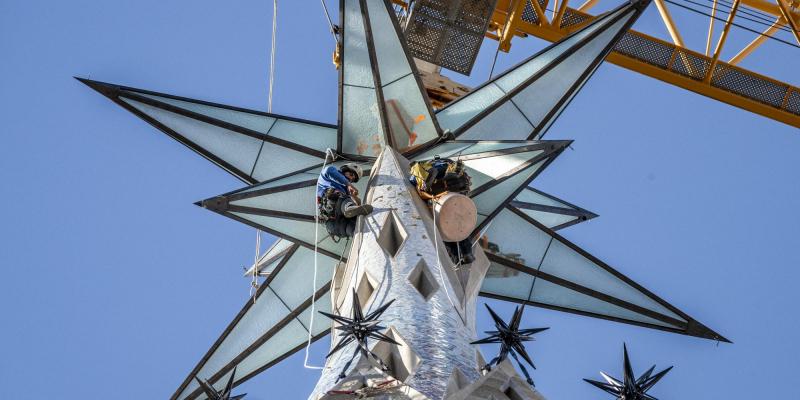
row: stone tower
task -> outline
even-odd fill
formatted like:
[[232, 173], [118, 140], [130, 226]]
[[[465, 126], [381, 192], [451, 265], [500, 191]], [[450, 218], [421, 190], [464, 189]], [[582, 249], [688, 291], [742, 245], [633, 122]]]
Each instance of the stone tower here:
[[[346, 263], [337, 269], [332, 282], [332, 299], [334, 312], [340, 315], [350, 315], [354, 288], [365, 314], [392, 300], [396, 300], [379, 319], [387, 329], [386, 334], [399, 342], [400, 346], [383, 342], [370, 342], [370, 347], [391, 370], [386, 374], [367, 358], [360, 355], [343, 371], [356, 345], [352, 344], [329, 358], [311, 399], [343, 398], [358, 393], [369, 393], [390, 398], [436, 399], [451, 398], [472, 398], [461, 390], [471, 385], [470, 393], [480, 387], [482, 359], [476, 346], [469, 343], [476, 338], [475, 325], [476, 299], [489, 263], [483, 252], [476, 245], [476, 262], [455, 268], [447, 254], [431, 210], [408, 181], [409, 161], [388, 146], [378, 158], [372, 170], [364, 198], [376, 208], [372, 215], [361, 218]], [[502, 390], [507, 390], [516, 375], [513, 367], [496, 369], [485, 385], [502, 380]], [[517, 389], [522, 398], [537, 398], [534, 391]], [[333, 334], [332, 346], [338, 342]], [[343, 372], [347, 378], [338, 379]]]

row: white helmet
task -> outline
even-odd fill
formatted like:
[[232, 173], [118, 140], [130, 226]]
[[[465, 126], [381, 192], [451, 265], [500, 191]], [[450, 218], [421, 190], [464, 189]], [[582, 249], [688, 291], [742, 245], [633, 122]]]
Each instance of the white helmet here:
[[341, 166], [340, 169], [341, 172], [349, 171], [355, 174], [355, 178], [352, 183], [354, 183], [358, 182], [361, 177], [363, 177], [363, 170], [358, 164], [352, 163], [348, 163]]

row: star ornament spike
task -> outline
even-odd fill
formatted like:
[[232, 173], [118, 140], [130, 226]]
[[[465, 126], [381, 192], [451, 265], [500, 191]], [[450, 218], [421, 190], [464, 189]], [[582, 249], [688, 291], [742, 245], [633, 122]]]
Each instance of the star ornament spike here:
[[583, 379], [588, 383], [603, 390], [608, 393], [616, 396], [618, 400], [658, 400], [646, 392], [650, 389], [668, 373], [674, 367], [670, 367], [654, 375], [655, 364], [636, 380], [629, 358], [626, 346], [624, 344], [624, 375], [623, 382], [602, 372], [601, 374], [606, 382]]
[[511, 321], [507, 323], [492, 310], [486, 303], [485, 305], [493, 320], [497, 330], [493, 331], [485, 331], [489, 336], [479, 340], [471, 342], [471, 344], [484, 344], [497, 343], [501, 346], [499, 354], [485, 365], [482, 369], [489, 371], [492, 365], [497, 365], [506, 359], [510, 355], [514, 358], [525, 376], [528, 383], [535, 387], [535, 385], [523, 363], [519, 360], [518, 356], [520, 357], [533, 368], [536, 369], [531, 358], [525, 348], [523, 342], [534, 341], [533, 335], [549, 329], [549, 327], [528, 329], [519, 329], [520, 323], [523, 315], [524, 307], [516, 307], [512, 316]]
[[229, 379], [222, 391], [217, 390], [206, 380], [201, 380], [199, 377], [195, 376], [196, 380], [209, 400], [238, 400], [244, 398], [247, 394], [243, 394], [234, 396], [231, 395], [235, 376], [236, 374], [236, 368], [234, 367]]
[[340, 324], [335, 328], [338, 332], [339, 341], [325, 357], [328, 358], [337, 353], [352, 343], [356, 343], [355, 349], [350, 359], [346, 364], [340, 374], [339, 379], [344, 378], [346, 372], [356, 355], [360, 354], [364, 357], [378, 365], [383, 372], [390, 371], [387, 365], [374, 353], [368, 348], [368, 340], [372, 339], [396, 345], [402, 345], [392, 338], [382, 333], [386, 328], [380, 325], [379, 317], [387, 310], [395, 300], [391, 300], [364, 316], [357, 292], [353, 288], [352, 295], [352, 317], [350, 318], [320, 311], [321, 314]]

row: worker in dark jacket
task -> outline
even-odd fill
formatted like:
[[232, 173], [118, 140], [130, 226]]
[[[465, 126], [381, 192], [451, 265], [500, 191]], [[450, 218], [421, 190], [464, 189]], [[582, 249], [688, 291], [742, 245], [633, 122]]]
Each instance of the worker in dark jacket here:
[[[471, 181], [469, 176], [466, 172], [462, 162], [437, 156], [432, 160], [412, 163], [409, 180], [415, 186], [420, 197], [429, 202], [433, 202], [440, 197], [448, 193], [456, 193], [467, 194], [470, 189]], [[475, 259], [472, 249], [472, 242], [469, 237], [459, 242], [443, 242], [453, 263], [463, 265], [472, 263]]]
[[316, 192], [320, 221], [324, 223], [330, 235], [336, 238], [347, 237], [352, 237], [355, 227], [356, 218], [361, 215], [368, 215], [374, 210], [370, 204], [360, 204], [358, 197], [358, 191], [353, 184], [359, 181], [363, 175], [363, 169], [356, 164], [348, 163], [338, 168], [329, 166], [322, 170], [318, 179]]

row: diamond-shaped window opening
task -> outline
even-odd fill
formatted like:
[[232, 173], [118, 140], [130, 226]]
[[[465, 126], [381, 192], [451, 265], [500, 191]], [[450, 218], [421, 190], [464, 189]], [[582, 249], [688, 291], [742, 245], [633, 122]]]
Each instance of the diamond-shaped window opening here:
[[526, 397], [525, 397], [520, 393], [518, 391], [514, 386], [514, 382], [512, 380], [509, 384], [508, 388], [504, 391], [505, 396], [510, 400], [526, 400]]
[[364, 272], [361, 277], [356, 289], [356, 292], [363, 311], [367, 310], [372, 297], [375, 290], [375, 285], [372, 281], [368, 274]]
[[393, 211], [388, 214], [379, 232], [378, 241], [379, 245], [392, 257], [396, 256], [405, 241], [407, 237], [407, 232], [396, 215]]
[[393, 327], [390, 327], [385, 334], [400, 344], [400, 346], [386, 342], [381, 341], [376, 343], [372, 350], [385, 364], [390, 369], [389, 374], [400, 382], [406, 382], [415, 372], [421, 363], [421, 359], [417, 354], [399, 334]]
[[420, 259], [415, 267], [408, 276], [408, 279], [411, 284], [426, 301], [438, 290], [439, 286], [424, 259]]

